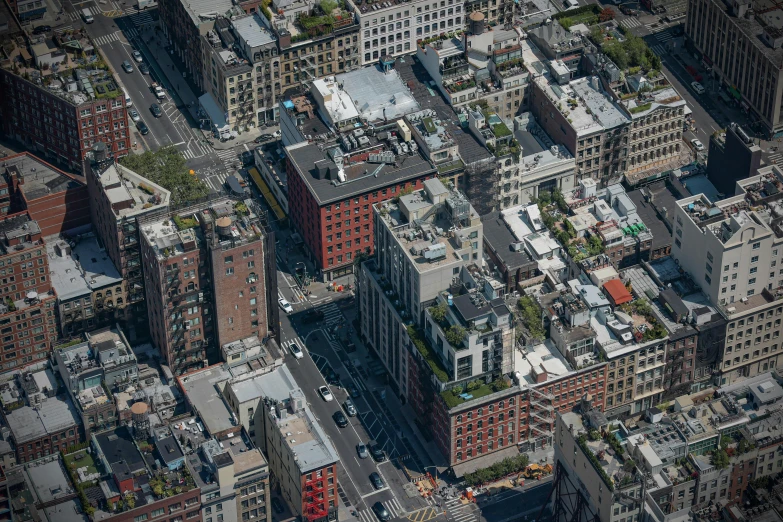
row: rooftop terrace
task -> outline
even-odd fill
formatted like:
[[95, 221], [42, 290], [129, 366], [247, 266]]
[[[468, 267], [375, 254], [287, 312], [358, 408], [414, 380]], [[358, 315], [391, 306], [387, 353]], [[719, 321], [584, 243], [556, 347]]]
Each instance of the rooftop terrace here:
[[80, 181], [52, 166], [28, 152], [25, 152], [2, 159], [5, 177], [15, 176], [20, 178], [25, 199], [29, 201], [37, 199], [47, 195], [60, 193], [83, 186]]
[[165, 189], [117, 163], [113, 163], [101, 172], [96, 173], [97, 181], [103, 189], [117, 218], [119, 219], [131, 217], [147, 212], [153, 209], [162, 209], [167, 207], [170, 201], [170, 192]]

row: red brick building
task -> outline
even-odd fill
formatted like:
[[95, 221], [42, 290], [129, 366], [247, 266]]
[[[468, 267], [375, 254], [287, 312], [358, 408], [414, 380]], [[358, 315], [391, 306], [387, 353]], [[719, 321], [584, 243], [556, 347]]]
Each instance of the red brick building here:
[[324, 280], [330, 280], [352, 272], [354, 261], [360, 254], [372, 254], [374, 246], [373, 215], [373, 204], [391, 199], [403, 192], [421, 189], [423, 181], [435, 175], [436, 169], [420, 155], [406, 156], [394, 164], [372, 163], [368, 161], [371, 152], [380, 152], [384, 147], [376, 141], [377, 150], [342, 159], [343, 168], [339, 168], [330, 157], [316, 145], [303, 142], [286, 148], [289, 210], [291, 222], [301, 235], [309, 253], [316, 265], [324, 274]]
[[16, 75], [12, 70], [0, 68], [0, 133], [21, 143], [28, 149], [36, 151], [49, 161], [73, 170], [81, 170], [84, 159], [96, 144], [102, 142], [106, 145], [108, 153], [117, 157], [127, 154], [131, 148], [124, 94], [117, 87], [116, 79], [108, 72], [88, 80], [93, 89], [103, 93], [116, 92], [115, 97], [92, 97], [79, 91], [71, 93], [61, 90], [54, 90], [34, 83]]
[[41, 228], [42, 235], [46, 237], [79, 227], [90, 223], [90, 199], [86, 184], [27, 152], [4, 158], [0, 169], [0, 216], [27, 210], [32, 218], [36, 220]]
[[58, 338], [54, 309], [57, 300], [51, 286], [46, 248], [38, 222], [31, 219], [27, 212], [0, 217], [0, 294], [0, 331], [3, 350], [0, 373], [47, 358], [53, 342]]

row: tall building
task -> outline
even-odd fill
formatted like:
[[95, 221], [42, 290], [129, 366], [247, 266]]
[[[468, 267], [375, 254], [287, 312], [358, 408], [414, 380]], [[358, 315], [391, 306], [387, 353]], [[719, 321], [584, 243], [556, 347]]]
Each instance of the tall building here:
[[361, 65], [368, 65], [400, 56], [416, 51], [417, 41], [444, 33], [463, 29], [465, 20], [463, 5], [453, 0], [445, 0], [441, 2], [425, 0], [416, 0], [412, 2], [405, 2], [398, 0], [383, 3], [377, 8], [372, 4], [363, 0], [356, 0], [349, 3], [356, 16], [360, 27], [360, 46]]
[[430, 162], [415, 153], [401, 156], [398, 160], [390, 144], [391, 136], [384, 141], [366, 136], [369, 151], [353, 155], [348, 148], [343, 154], [339, 141], [328, 144], [328, 152], [320, 145], [303, 142], [286, 147], [289, 208], [292, 223], [300, 233], [309, 252], [326, 281], [353, 272], [355, 259], [362, 254], [373, 254], [373, 212], [371, 205], [394, 198], [408, 191], [420, 188], [423, 181], [434, 175], [435, 171]]
[[728, 93], [738, 101], [744, 110], [752, 112], [752, 120], [758, 120], [766, 129], [768, 135], [775, 135], [783, 129], [781, 109], [783, 97], [783, 26], [780, 21], [782, 8], [772, 0], [730, 0], [726, 2], [718, 0], [689, 0], [687, 9], [688, 15], [685, 25], [686, 43], [701, 55], [703, 65], [721, 82]]
[[309, 522], [323, 522], [337, 520], [339, 501], [337, 493], [337, 473], [340, 458], [331, 441], [308, 406], [303, 392], [296, 384], [289, 370], [283, 365], [265, 374], [231, 383], [225, 386], [224, 395], [237, 415], [240, 423], [251, 435], [268, 457], [270, 471], [276, 478], [281, 494], [291, 508], [293, 515]]
[[[5, 137], [20, 142], [26, 149], [35, 151], [50, 162], [79, 172], [88, 154], [96, 144], [103, 143], [110, 155], [117, 157], [127, 154], [132, 149], [124, 96], [115, 75], [106, 67], [92, 66], [84, 68], [69, 57], [68, 49], [95, 49], [87, 36], [79, 36], [73, 41], [47, 39], [34, 45], [27, 40], [13, 37], [14, 31], [10, 30], [2, 34], [3, 46], [0, 74], [0, 131]], [[8, 27], [15, 27], [16, 18], [8, 18]], [[55, 79], [50, 72], [55, 67], [59, 78]], [[26, 62], [21, 57], [26, 55], [31, 57]], [[33, 81], [31, 77], [40, 77], [41, 81]]]
[[140, 239], [138, 219], [151, 215], [161, 215], [169, 210], [170, 192], [114, 161], [94, 162], [86, 172], [87, 183], [91, 202], [90, 208], [93, 226], [100, 244], [122, 278], [127, 297], [125, 303], [126, 314], [125, 318], [132, 340], [136, 335], [143, 336], [148, 329], [144, 290], [143, 261], [140, 251]]
[[218, 362], [222, 346], [252, 336], [265, 338], [271, 325], [276, 325], [277, 307], [266, 304], [277, 300], [277, 291], [266, 272], [274, 273], [274, 253], [274, 236], [266, 234], [260, 212], [251, 200], [218, 199], [212, 202], [181, 210], [169, 215], [151, 217], [141, 222], [141, 250], [144, 261], [146, 299], [149, 310], [149, 327], [153, 341], [175, 376], [197, 369], [210, 362]]
[[55, 309], [56, 298], [49, 276], [49, 269], [46, 247], [39, 225], [26, 212], [0, 218], [0, 262], [4, 267], [5, 274], [0, 280], [0, 323], [3, 327], [3, 351], [2, 372], [46, 359], [57, 336]]
[[708, 155], [707, 176], [717, 190], [728, 196], [734, 195], [737, 182], [745, 179], [755, 174], [761, 165], [762, 159], [762, 152], [760, 146], [748, 135], [744, 129], [735, 123], [731, 123], [726, 129], [726, 133], [714, 133], [710, 138]]

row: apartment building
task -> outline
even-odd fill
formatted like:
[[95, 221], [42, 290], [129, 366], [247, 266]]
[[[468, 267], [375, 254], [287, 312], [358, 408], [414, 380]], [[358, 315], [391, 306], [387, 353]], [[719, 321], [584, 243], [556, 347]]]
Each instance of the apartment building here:
[[781, 7], [772, 1], [733, 0], [726, 2], [715, 0], [690, 0], [688, 4], [688, 15], [685, 27], [687, 45], [701, 55], [703, 65], [722, 83], [722, 87], [747, 111], [765, 127], [769, 136], [777, 135], [783, 128], [781, 117], [781, 108], [783, 97], [783, 35], [780, 21]]
[[201, 517], [204, 522], [226, 519], [246, 522], [250, 520], [271, 521], [270, 491], [269, 486], [270, 479], [269, 466], [262, 452], [252, 444], [244, 430], [225, 443], [213, 438], [202, 443], [195, 452], [188, 456], [185, 462], [201, 493]]
[[432, 177], [436, 171], [431, 163], [417, 154], [406, 156], [404, 162], [394, 162], [395, 155], [391, 137], [381, 140], [377, 137], [360, 137], [366, 139], [365, 151], [353, 155], [349, 149], [343, 152], [338, 142], [329, 143], [324, 152], [319, 145], [303, 142], [286, 147], [289, 207], [292, 223], [299, 232], [309, 253], [327, 281], [353, 271], [355, 258], [362, 254], [372, 254], [374, 233], [373, 211], [370, 207], [376, 203], [389, 200], [407, 191], [419, 189], [425, 179]]
[[2, 371], [7, 371], [46, 359], [57, 336], [56, 318], [55, 314], [56, 298], [49, 276], [49, 269], [45, 243], [38, 223], [25, 212], [0, 218], [0, 262], [2, 274], [0, 292], [0, 325], [2, 329], [3, 356]]
[[146, 308], [144, 290], [143, 263], [140, 251], [140, 239], [138, 219], [146, 216], [166, 214], [170, 200], [169, 191], [113, 161], [105, 161], [92, 164], [86, 171], [87, 184], [90, 196], [90, 209], [93, 226], [99, 242], [124, 281], [125, 295], [126, 324], [141, 333], [147, 330]]
[[268, 313], [276, 317], [277, 307], [267, 308], [269, 279], [265, 274], [265, 261], [269, 246], [257, 206], [250, 200], [219, 199], [204, 205], [188, 208], [169, 215], [152, 217], [141, 222], [141, 250], [145, 265], [145, 290], [149, 311], [149, 326], [152, 339], [174, 374], [179, 375], [219, 360], [219, 347], [250, 336], [266, 337], [270, 323]]
[[[118, 81], [108, 69], [95, 66], [91, 69], [78, 68], [74, 60], [68, 60], [68, 53], [75, 49], [93, 49], [93, 45], [86, 34], [60, 47], [56, 43], [31, 45], [28, 49], [27, 39], [12, 39], [13, 30], [3, 36], [3, 65], [0, 70], [0, 131], [6, 138], [14, 139], [50, 162], [79, 172], [87, 155], [97, 143], [103, 143], [110, 155], [117, 156], [127, 154], [131, 146], [124, 95], [118, 85]], [[63, 80], [55, 80], [49, 72], [54, 65]], [[42, 76], [39, 83], [27, 79], [34, 75]], [[24, 55], [36, 57], [24, 62], [17, 61]], [[9, 24], [16, 29], [16, 18], [9, 18]]]
[[437, 179], [430, 179], [423, 182], [423, 189], [399, 197], [397, 202], [389, 201], [373, 205], [374, 219], [376, 259], [363, 266], [360, 281], [360, 311], [362, 315], [360, 332], [379, 356], [401, 396], [407, 396], [407, 381], [406, 324], [411, 320], [418, 325], [422, 321], [425, 308], [436, 299], [441, 291], [460, 279], [462, 268], [482, 260], [483, 243], [480, 219], [466, 198], [457, 191], [449, 190]]
[[453, 0], [430, 1], [426, 0], [416, 0], [412, 2], [397, 0], [381, 3], [378, 9], [375, 4], [361, 0], [350, 1], [351, 9], [356, 15], [360, 28], [360, 54], [362, 66], [392, 59], [414, 52], [418, 41], [445, 33], [463, 29], [464, 25], [463, 5]]
[[260, 13], [232, 19], [218, 17], [213, 29], [200, 38], [204, 54], [203, 63], [210, 65], [204, 68], [203, 87], [226, 118], [226, 124], [234, 131], [245, 131], [271, 121], [277, 121], [277, 95], [280, 91], [280, 67], [276, 37], [262, 22]]
[[67, 395], [57, 395], [58, 387], [56, 379], [52, 371], [48, 369], [19, 372], [18, 377], [6, 381], [10, 395], [16, 394], [19, 398], [13, 410], [3, 411], [4, 420], [9, 429], [18, 464], [23, 464], [49, 455], [53, 455], [85, 440], [78, 413]]
[[[275, 476], [283, 497], [290, 507], [294, 515], [312, 522], [336, 521], [339, 502], [337, 492], [337, 469], [339, 457], [332, 443], [308, 406], [303, 392], [297, 385], [288, 368], [284, 365], [262, 375], [230, 383], [224, 389], [224, 396], [238, 416], [239, 422], [247, 431], [255, 434], [255, 441], [268, 457], [270, 472]], [[295, 433], [296, 437], [292, 438], [290, 433]]]
[[480, 13], [488, 24], [502, 26], [513, 23], [514, 19], [513, 16], [514, 14], [515, 4], [507, 0], [471, 0], [465, 4], [466, 13], [470, 15], [474, 13]]

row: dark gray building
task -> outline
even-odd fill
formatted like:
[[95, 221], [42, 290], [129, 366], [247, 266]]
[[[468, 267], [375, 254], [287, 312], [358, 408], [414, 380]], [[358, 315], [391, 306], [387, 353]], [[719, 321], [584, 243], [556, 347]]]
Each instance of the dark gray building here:
[[761, 163], [761, 149], [737, 123], [731, 123], [724, 134], [715, 134], [710, 138], [708, 158], [708, 178], [719, 191], [727, 196], [735, 194], [736, 181], [747, 178], [755, 174]]

